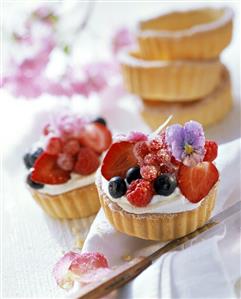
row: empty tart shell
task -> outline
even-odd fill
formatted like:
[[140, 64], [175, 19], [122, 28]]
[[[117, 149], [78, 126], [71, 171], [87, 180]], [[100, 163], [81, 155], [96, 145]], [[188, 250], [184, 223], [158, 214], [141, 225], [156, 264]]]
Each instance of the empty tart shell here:
[[97, 190], [95, 184], [91, 184], [57, 195], [51, 195], [42, 193], [34, 189], [30, 188], [33, 197], [46, 213], [52, 217], [62, 219], [71, 219], [88, 217], [97, 213], [100, 207], [99, 199]]
[[215, 204], [217, 185], [216, 183], [209, 193], [202, 201], [198, 207], [190, 211], [176, 213], [138, 214], [130, 213], [125, 211], [114, 202], [109, 199], [107, 195], [103, 191], [101, 185], [101, 176], [98, 176], [96, 182], [99, 194], [101, 205], [107, 218], [114, 227], [119, 231], [129, 235], [144, 239], [153, 240], [158, 240], [163, 242], [181, 237], [190, 233], [201, 227], [206, 223], [210, 216]]
[[172, 60], [183, 59], [208, 59], [218, 57], [224, 48], [227, 47], [231, 40], [232, 36], [232, 26], [233, 12], [231, 8], [204, 8], [202, 9], [198, 9], [186, 11], [170, 13], [140, 22], [137, 31], [137, 37], [142, 57], [155, 60], [162, 59]]
[[217, 88], [207, 96], [202, 98], [197, 101], [191, 102], [178, 102], [168, 103], [160, 100], [159, 102], [142, 99], [143, 104], [141, 110], [141, 114], [145, 122], [154, 130], [159, 127], [159, 124], [163, 122], [171, 115], [174, 117], [170, 120], [170, 124], [178, 123], [183, 124], [191, 119], [199, 122], [206, 127], [214, 124], [223, 119], [232, 108], [233, 101], [231, 89], [231, 85], [229, 73], [227, 69], [223, 67], [221, 79], [219, 84]]
[[202, 61], [155, 61], [143, 60], [138, 52], [128, 50], [124, 50], [120, 55], [120, 59], [124, 82], [125, 86], [128, 90], [130, 92], [148, 100], [165, 101], [192, 101], [205, 96], [215, 89], [219, 82], [222, 68], [221, 62], [217, 59]]

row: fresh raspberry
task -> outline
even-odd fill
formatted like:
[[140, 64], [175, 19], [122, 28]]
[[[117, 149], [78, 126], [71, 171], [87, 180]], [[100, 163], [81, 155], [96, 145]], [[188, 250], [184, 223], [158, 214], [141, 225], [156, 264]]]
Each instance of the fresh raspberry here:
[[149, 155], [149, 152], [148, 143], [144, 141], [143, 142], [141, 141], [142, 142], [137, 142], [134, 146], [133, 151], [136, 158], [139, 164], [142, 165], [143, 163], [144, 158], [148, 153]]
[[205, 148], [206, 152], [204, 157], [204, 161], [209, 161], [211, 162], [215, 160], [217, 156], [218, 152], [218, 146], [216, 142], [208, 140], [206, 140], [205, 144]]
[[53, 138], [50, 138], [47, 144], [45, 151], [50, 155], [57, 155], [61, 152], [62, 148], [62, 143], [60, 138], [56, 137], [51, 137]]
[[139, 180], [132, 181], [128, 188], [126, 195], [129, 202], [133, 205], [139, 207], [145, 207], [151, 200], [153, 193], [153, 188], [151, 182], [147, 181], [143, 179], [137, 179]]
[[61, 153], [58, 155], [57, 162], [58, 166], [62, 169], [67, 171], [71, 171], [73, 169], [74, 165], [74, 158], [69, 154], [65, 153]]
[[152, 165], [146, 165], [141, 167], [140, 172], [141, 176], [146, 180], [151, 181], [155, 179], [158, 175], [158, 168], [156, 166]]
[[79, 151], [78, 157], [74, 167], [74, 171], [77, 173], [79, 173], [81, 175], [87, 175], [92, 173], [98, 169], [99, 163], [98, 155], [90, 148], [86, 147], [81, 147]]
[[63, 148], [63, 152], [69, 154], [73, 156], [77, 154], [78, 153], [80, 149], [80, 145], [78, 140], [76, 139], [70, 139], [72, 140], [68, 140], [64, 145]]

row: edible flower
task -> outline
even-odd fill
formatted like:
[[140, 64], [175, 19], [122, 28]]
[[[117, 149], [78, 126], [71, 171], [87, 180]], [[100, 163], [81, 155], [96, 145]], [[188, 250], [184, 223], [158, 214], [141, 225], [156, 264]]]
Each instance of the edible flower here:
[[166, 133], [166, 140], [169, 148], [172, 154], [176, 160], [183, 162], [183, 164], [189, 167], [192, 167], [203, 161], [205, 153], [205, 138], [203, 129], [201, 124], [195, 121], [190, 121], [185, 123], [183, 127], [178, 124], [173, 125], [167, 128]]

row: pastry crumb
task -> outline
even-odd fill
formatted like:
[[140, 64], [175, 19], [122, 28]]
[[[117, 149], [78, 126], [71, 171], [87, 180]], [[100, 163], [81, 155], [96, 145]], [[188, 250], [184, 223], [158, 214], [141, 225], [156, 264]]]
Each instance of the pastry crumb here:
[[132, 260], [134, 258], [130, 255], [125, 255], [121, 257], [123, 258], [122, 259], [125, 261], [127, 261], [127, 262]]

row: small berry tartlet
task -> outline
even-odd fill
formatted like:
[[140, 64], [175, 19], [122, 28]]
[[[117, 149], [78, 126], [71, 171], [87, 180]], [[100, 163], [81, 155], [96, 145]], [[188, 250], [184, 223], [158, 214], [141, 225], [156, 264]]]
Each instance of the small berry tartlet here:
[[100, 207], [97, 190], [95, 184], [95, 173], [100, 164], [103, 152], [106, 151], [112, 142], [112, 136], [103, 118], [91, 119], [86, 119], [70, 113], [57, 117], [44, 127], [42, 136], [38, 142], [33, 146], [31, 150], [25, 154], [23, 159], [26, 167], [29, 171], [26, 181], [30, 191], [37, 202], [49, 215], [55, 218], [69, 219], [87, 217], [96, 213]]
[[96, 179], [101, 204], [108, 219], [116, 229], [129, 235], [145, 239], [165, 241], [175, 239], [185, 235], [204, 225], [209, 218], [215, 203], [217, 185], [219, 178], [219, 172], [213, 162], [217, 156], [218, 145], [213, 141], [205, 140], [202, 125], [194, 121], [189, 121], [182, 126], [178, 124], [172, 125], [166, 128], [161, 127], [155, 132], [147, 136], [141, 133], [135, 132], [114, 142], [104, 158]]

